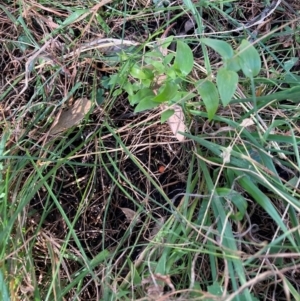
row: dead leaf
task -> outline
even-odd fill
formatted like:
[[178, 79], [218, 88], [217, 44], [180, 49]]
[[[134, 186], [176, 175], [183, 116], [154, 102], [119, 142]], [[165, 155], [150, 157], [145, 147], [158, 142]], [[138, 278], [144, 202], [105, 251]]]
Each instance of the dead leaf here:
[[72, 127], [80, 122], [89, 111], [92, 105], [91, 101], [85, 98], [81, 99], [78, 99], [71, 108], [61, 113], [56, 124], [50, 129], [50, 134], [52, 135], [66, 130]]
[[230, 163], [230, 160], [232, 148], [233, 147], [229, 146], [220, 154], [220, 158], [221, 157], [223, 158], [223, 162], [224, 164], [226, 163]]
[[175, 288], [173, 284], [172, 283], [171, 279], [169, 275], [163, 275], [159, 273], [155, 273], [157, 274], [154, 274], [154, 276], [157, 280], [161, 280], [162, 281], [167, 285], [168, 285], [174, 293], [175, 289]]
[[253, 120], [251, 118], [247, 118], [243, 120], [241, 124], [242, 127], [248, 127], [254, 124]]
[[161, 229], [163, 226], [166, 219], [165, 217], [160, 217], [156, 222], [154, 227], [151, 231], [149, 238], [149, 240], [153, 239], [158, 233]]
[[164, 105], [163, 109], [173, 109], [174, 111], [174, 113], [167, 121], [173, 133], [178, 141], [184, 141], [186, 137], [179, 133], [177, 132], [184, 132], [186, 131], [186, 127], [184, 121], [184, 114], [181, 106], [177, 105], [173, 105], [170, 107], [168, 107]]
[[[155, 273], [157, 274], [153, 274], [142, 280], [142, 284], [144, 289], [147, 293], [147, 296], [152, 300], [163, 300], [169, 300], [168, 295], [168, 294], [164, 295], [164, 289], [166, 285], [173, 291], [171, 292], [175, 292], [175, 288], [173, 284], [169, 275], [163, 275], [159, 273]], [[162, 297], [162, 299], [159, 298]]]
[[[135, 218], [137, 214], [134, 210], [128, 208], [124, 208], [120, 207], [120, 208], [125, 215], [127, 220], [127, 222], [132, 222]], [[136, 218], [137, 222], [138, 222], [141, 220], [138, 218]]]
[[149, 285], [147, 289], [147, 293], [148, 297], [152, 300], [155, 300], [160, 297], [163, 296], [164, 288], [163, 286], [155, 285]]

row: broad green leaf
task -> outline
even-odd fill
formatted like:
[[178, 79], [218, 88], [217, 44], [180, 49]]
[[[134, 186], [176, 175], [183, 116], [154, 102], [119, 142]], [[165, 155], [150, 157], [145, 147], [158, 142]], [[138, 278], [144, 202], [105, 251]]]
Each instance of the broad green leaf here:
[[174, 67], [184, 76], [188, 75], [192, 70], [194, 61], [192, 50], [190, 48], [187, 44], [179, 40], [178, 42], [177, 40], [177, 47], [176, 54], [174, 62]]
[[141, 79], [147, 79], [147, 76], [145, 72], [143, 72], [143, 70], [138, 66], [136, 65], [131, 68], [130, 73], [134, 78]]
[[144, 54], [145, 60], [147, 63], [147, 59], [158, 58], [162, 58], [162, 56], [161, 52], [157, 50], [155, 50], [147, 52]]
[[174, 113], [175, 111], [173, 109], [169, 109], [167, 110], [163, 112], [162, 111], [161, 118], [161, 123], [163, 123], [167, 121]]
[[207, 80], [203, 81], [200, 81], [200, 83], [197, 88], [198, 91], [205, 105], [208, 115], [209, 120], [211, 120], [214, 116], [218, 108], [219, 102], [219, 97], [217, 89], [215, 85], [211, 82]]
[[170, 68], [166, 70], [164, 70], [165, 73], [170, 79], [175, 80], [180, 78], [178, 76], [175, 69], [171, 67], [172, 68]]
[[117, 74], [114, 74], [112, 75], [109, 76], [111, 77], [103, 79], [101, 83], [106, 88], [108, 88], [116, 86], [122, 86], [122, 84], [127, 81], [127, 76], [125, 81], [125, 77], [121, 75]]
[[231, 46], [231, 45], [226, 42], [219, 40], [207, 38], [203, 38], [203, 39], [199, 40], [206, 45], [212, 48], [221, 55], [221, 57], [225, 60], [230, 59], [234, 56], [234, 52]]
[[168, 65], [168, 63], [169, 65], [175, 56], [175, 54], [174, 53], [170, 53], [166, 55], [163, 60], [164, 64]]
[[255, 48], [249, 41], [245, 40], [243, 40], [239, 48], [239, 53], [238, 53], [240, 65], [243, 72], [245, 76], [251, 78], [256, 76], [259, 74], [261, 67], [261, 60], [258, 52]]
[[216, 81], [218, 89], [223, 106], [227, 106], [231, 100], [236, 90], [238, 82], [238, 75], [236, 72], [228, 70], [224, 68], [220, 68], [217, 74]]
[[165, 72], [165, 68], [164, 64], [160, 61], [152, 60], [150, 60], [146, 63], [149, 63], [155, 70], [157, 75], [157, 73], [159, 74], [163, 74]]
[[129, 94], [127, 95], [133, 95], [134, 93], [134, 87], [130, 82], [126, 82], [123, 86], [122, 88]]
[[116, 97], [122, 94], [122, 92], [123, 92], [121, 88], [119, 88], [115, 90], [112, 94], [113, 97]]
[[212, 285], [208, 286], [208, 292], [214, 295], [215, 296], [220, 296], [222, 295], [224, 290], [223, 288], [218, 282], [214, 282]]
[[136, 113], [151, 109], [156, 107], [160, 105], [159, 104], [158, 102], [154, 102], [152, 97], [146, 97], [139, 102], [134, 111]]
[[237, 55], [233, 56], [231, 59], [225, 60], [224, 61], [224, 67], [228, 70], [234, 71], [237, 72], [241, 70], [240, 62], [239, 61], [239, 57]]
[[162, 40], [164, 41], [160, 41], [159, 43], [163, 49], [167, 49], [173, 41], [174, 40], [174, 36], [170, 35], [172, 36], [170, 36], [166, 38]]
[[153, 70], [152, 70], [149, 68], [143, 68], [143, 71], [146, 76], [146, 79], [149, 80], [153, 80], [154, 77]]
[[146, 88], [149, 88], [151, 85], [153, 81], [154, 80], [149, 79], [145, 79], [141, 81], [142, 86]]
[[155, 96], [154, 92], [150, 89], [149, 88], [145, 88], [140, 90], [135, 94], [134, 95], [130, 95], [130, 104], [133, 105], [137, 104], [138, 103], [144, 99], [146, 99], [144, 98], [150, 99], [148, 98], [153, 99]]
[[153, 99], [157, 102], [160, 103], [172, 100], [172, 98], [176, 95], [177, 91], [177, 85], [172, 82], [168, 82], [163, 86], [163, 90]]

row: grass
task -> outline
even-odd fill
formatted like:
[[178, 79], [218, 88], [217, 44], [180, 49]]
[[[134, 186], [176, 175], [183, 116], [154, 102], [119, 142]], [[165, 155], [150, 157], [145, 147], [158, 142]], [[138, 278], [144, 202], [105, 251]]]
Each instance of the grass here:
[[[233, 300], [300, 300], [299, 276], [300, 270], [299, 173], [300, 167], [299, 144], [299, 3], [283, 1], [264, 23], [238, 32], [227, 32], [256, 17], [269, 1], [235, 2], [186, 1], [167, 3], [150, 1], [60, 2], [52, 1], [32, 2], [7, 0], [0, 4], [0, 101], [0, 288], [2, 300]], [[187, 130], [184, 141], [177, 141], [167, 123], [160, 123], [161, 107], [135, 113], [128, 96], [128, 83], [138, 88], [141, 83], [130, 73], [132, 66], [142, 66], [148, 53], [153, 50], [164, 33], [187, 44], [193, 52], [193, 70], [177, 84], [189, 97], [177, 100], [184, 113]], [[236, 92], [227, 106], [219, 105], [216, 114], [210, 119], [205, 104], [194, 83], [203, 80], [214, 82], [223, 60], [216, 51], [200, 42], [203, 36], [225, 41], [236, 50], [244, 38], [250, 40], [259, 54], [262, 64], [259, 74], [251, 80], [240, 71]], [[80, 45], [102, 37], [138, 42], [139, 46], [103, 54], [103, 47], [91, 46], [89, 50], [79, 52]], [[184, 24], [192, 19], [194, 26], [184, 33]], [[45, 51], [37, 52], [51, 38], [55, 39]], [[63, 130], [53, 133], [54, 124], [61, 122]], [[166, 50], [171, 56], [176, 50], [174, 42]], [[155, 82], [159, 86], [167, 77], [161, 77]], [[159, 58], [152, 61], [158, 67]], [[165, 30], [174, 23], [173, 29]]]

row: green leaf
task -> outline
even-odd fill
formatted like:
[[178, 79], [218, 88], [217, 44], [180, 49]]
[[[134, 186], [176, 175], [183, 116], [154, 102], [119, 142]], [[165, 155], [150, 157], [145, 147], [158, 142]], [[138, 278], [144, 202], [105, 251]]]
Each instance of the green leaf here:
[[203, 38], [203, 39], [199, 40], [206, 45], [212, 48], [217, 52], [220, 54], [224, 61], [225, 60], [230, 59], [234, 56], [234, 52], [231, 46], [231, 45], [226, 42], [219, 40], [207, 38]]
[[177, 47], [176, 54], [174, 62], [174, 67], [184, 76], [188, 75], [192, 70], [194, 62], [193, 54], [192, 51], [189, 46], [185, 43], [179, 40], [178, 42], [177, 40]]
[[141, 85], [143, 85], [139, 88], [146, 87], [144, 88], [149, 88], [151, 85], [153, 81], [154, 80], [148, 79], [144, 79], [143, 81], [142, 79]]
[[8, 288], [6, 284], [6, 280], [4, 276], [5, 274], [3, 276], [2, 270], [0, 270], [0, 291], [2, 296], [2, 300], [5, 301], [10, 301], [9, 292]]
[[238, 82], [238, 75], [236, 72], [228, 70], [224, 68], [222, 68], [218, 71], [216, 80], [218, 89], [223, 106], [227, 106], [231, 100], [236, 90]]
[[219, 286], [221, 285], [217, 282], [214, 282], [212, 285], [208, 286], [208, 292], [214, 295], [215, 296], [220, 296], [222, 295], [224, 290], [222, 286]]
[[203, 80], [205, 81], [200, 81], [200, 85], [197, 88], [198, 91], [205, 105], [208, 115], [209, 120], [211, 120], [214, 116], [218, 108], [219, 102], [219, 97], [217, 89], [215, 85], [211, 82], [207, 80]]
[[99, 88], [98, 90], [97, 88], [96, 95], [96, 101], [98, 105], [101, 105], [104, 101], [105, 100], [104, 93], [105, 90], [101, 88]]
[[162, 56], [161, 52], [157, 50], [153, 50], [153, 51], [146, 52], [144, 55], [145, 59], [146, 62], [147, 58], [153, 59], [154, 58], [162, 58]]
[[230, 198], [231, 202], [236, 206], [239, 211], [235, 214], [231, 214], [230, 216], [233, 220], [240, 221], [243, 219], [247, 209], [248, 204], [246, 199], [241, 195], [237, 193], [230, 196]]
[[160, 41], [161, 46], [163, 49], [167, 49], [173, 41], [174, 40], [174, 36], [170, 35], [172, 36], [170, 36], [166, 38], [162, 41]]
[[[283, 232], [287, 234], [288, 230], [285, 224], [282, 220], [276, 209], [271, 201], [267, 195], [258, 188], [256, 183], [254, 183], [250, 177], [239, 171], [235, 170], [234, 171], [238, 177], [238, 181], [242, 188], [261, 206], [269, 215]], [[287, 236], [293, 247], [297, 250], [297, 247], [294, 240], [293, 236]]]
[[123, 76], [118, 74], [112, 74], [114, 75], [110, 75], [109, 79], [104, 79], [102, 82], [103, 86], [106, 88], [112, 87], [115, 86], [121, 86], [125, 81]]
[[231, 70], [237, 72], [241, 70], [241, 68], [239, 58], [236, 54], [235, 56], [230, 59], [226, 60], [224, 60], [224, 66], [227, 70]]
[[298, 291], [296, 286], [296, 288], [294, 287], [295, 283], [293, 285], [283, 274], [282, 279], [283, 281], [291, 295], [295, 298], [292, 299], [295, 300], [299, 301], [300, 299], [299, 289]]
[[171, 79], [174, 80], [178, 79], [178, 76], [176, 71], [175, 68], [172, 67], [164, 71], [167, 76]]
[[148, 62], [146, 62], [153, 66], [156, 72], [156, 73], [161, 74], [163, 74], [165, 71], [165, 66], [161, 61], [151, 60]]
[[238, 53], [240, 65], [243, 72], [245, 76], [251, 78], [256, 76], [259, 74], [261, 67], [261, 60], [258, 52], [252, 44], [246, 40], [243, 40], [239, 48], [239, 53]]
[[284, 69], [287, 73], [288, 72], [294, 67], [297, 62], [298, 62], [299, 58], [295, 57], [293, 57], [291, 58], [284, 63]]
[[144, 68], [143, 71], [146, 76], [147, 81], [148, 80], [151, 80], [151, 82], [154, 78], [153, 70], [152, 70], [149, 68]]
[[18, 46], [22, 52], [25, 52], [29, 47], [29, 46], [31, 43], [30, 39], [25, 35], [21, 35], [18, 37], [18, 41], [20, 42]]
[[161, 114], [161, 124], [165, 122], [173, 115], [175, 111], [173, 109], [169, 109], [165, 111]]
[[125, 82], [122, 88], [129, 94], [127, 95], [133, 95], [134, 93], [134, 87], [130, 82], [126, 82], [126, 84]]
[[[208, 286], [208, 288], [207, 289], [209, 293], [215, 297], [220, 296], [222, 296], [224, 290], [222, 286], [217, 282], [215, 281], [212, 285]], [[217, 298], [204, 298], [203, 301], [212, 301], [216, 299]]]
[[144, 99], [146, 98], [149, 99], [149, 98], [153, 100], [153, 99], [155, 96], [154, 92], [150, 89], [149, 88], [145, 88], [140, 90], [135, 94], [134, 95], [130, 95], [130, 104], [133, 105], [134, 105], [140, 102]]
[[158, 102], [154, 102], [152, 97], [146, 97], [139, 102], [134, 111], [136, 113], [151, 109], [156, 107], [160, 105], [159, 104]]
[[[269, 95], [267, 95], [256, 97], [257, 102], [265, 103], [266, 104], [274, 100], [280, 101], [283, 100], [287, 100], [287, 99], [294, 102], [295, 103], [299, 103], [300, 101], [299, 95], [300, 91], [300, 87], [298, 84], [297, 86], [290, 88], [287, 89], [283, 91], [273, 93]], [[249, 97], [251, 98], [239, 99], [231, 101], [231, 103], [237, 103], [253, 101], [253, 97]]]
[[90, 10], [86, 9], [81, 9], [74, 11], [72, 14], [63, 21], [61, 26], [64, 27], [72, 24], [78, 20], [83, 14], [90, 13]]
[[143, 72], [143, 70], [138, 66], [136, 65], [131, 68], [130, 73], [134, 78], [141, 79], [147, 79], [147, 76], [145, 72]]
[[240, 221], [243, 219], [248, 206], [248, 204], [245, 198], [237, 192], [231, 189], [223, 187], [224, 188], [217, 188], [217, 190], [216, 190], [219, 196], [231, 202], [235, 205], [238, 210], [235, 214], [232, 214], [230, 215], [231, 219], [235, 220], [236, 221]]
[[163, 60], [164, 64], [168, 65], [170, 62], [171, 64], [171, 62], [175, 56], [174, 53], [170, 53], [166, 55]]
[[154, 98], [154, 102], [155, 101], [159, 103], [160, 103], [172, 100], [172, 98], [176, 95], [177, 91], [177, 85], [174, 83], [169, 81], [163, 86], [163, 90]]
[[112, 97], [116, 97], [120, 95], [121, 95], [122, 91], [123, 92], [121, 88], [119, 88], [115, 90], [112, 95], [114, 96]]

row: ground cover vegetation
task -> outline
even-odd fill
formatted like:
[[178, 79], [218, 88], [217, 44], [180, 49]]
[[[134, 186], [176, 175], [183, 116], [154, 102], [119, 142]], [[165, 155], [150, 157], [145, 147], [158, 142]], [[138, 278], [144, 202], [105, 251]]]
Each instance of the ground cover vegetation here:
[[163, 1], [149, 0], [119, 1], [113, 0], [67, 1], [1, 0], [0, 5], [0, 290], [1, 300], [116, 300], [300, 300], [300, 237], [299, 158], [300, 42], [300, 2], [295, 0], [233, 1]]

